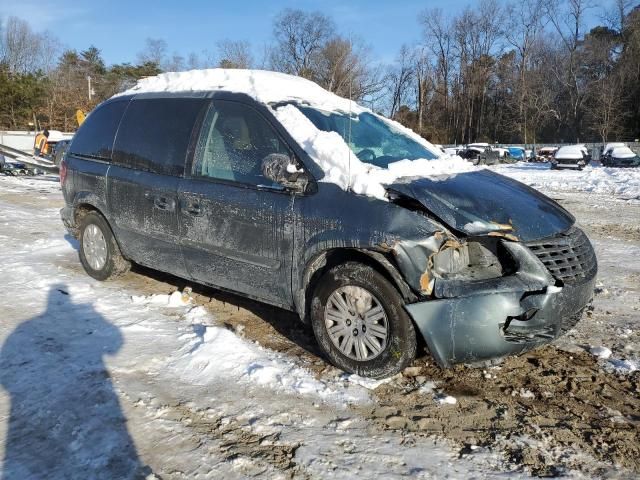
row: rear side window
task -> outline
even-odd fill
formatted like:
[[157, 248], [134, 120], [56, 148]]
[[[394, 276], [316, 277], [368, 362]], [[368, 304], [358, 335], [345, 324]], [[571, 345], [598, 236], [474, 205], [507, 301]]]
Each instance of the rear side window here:
[[70, 148], [70, 153], [108, 161], [111, 157], [114, 140], [120, 121], [128, 103], [128, 100], [111, 102], [96, 109], [89, 115], [73, 138]]
[[163, 174], [181, 176], [184, 172], [184, 165], [193, 127], [205, 102], [203, 99], [177, 98], [168, 99], [144, 99], [132, 100], [119, 128], [114, 148], [113, 163], [128, 167]]

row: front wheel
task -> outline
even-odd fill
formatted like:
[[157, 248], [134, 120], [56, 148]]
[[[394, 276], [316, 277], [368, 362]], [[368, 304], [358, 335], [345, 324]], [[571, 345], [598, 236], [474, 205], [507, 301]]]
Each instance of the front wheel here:
[[112, 232], [106, 220], [98, 213], [93, 211], [86, 214], [81, 221], [80, 230], [80, 247], [79, 254], [80, 260], [86, 272], [95, 279], [103, 281], [126, 273], [130, 267], [130, 263], [123, 256]]
[[369, 266], [353, 262], [349, 262], [333, 268], [322, 278], [314, 293], [311, 306], [311, 317], [314, 333], [320, 347], [334, 365], [348, 372], [355, 373], [365, 377], [382, 378], [398, 373], [411, 363], [415, 357], [417, 345], [414, 327], [403, 306], [404, 302], [398, 291], [385, 277]]

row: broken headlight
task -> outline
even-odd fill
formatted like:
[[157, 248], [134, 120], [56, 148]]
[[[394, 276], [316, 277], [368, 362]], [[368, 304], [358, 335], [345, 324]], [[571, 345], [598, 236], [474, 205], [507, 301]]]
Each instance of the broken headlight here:
[[470, 240], [463, 243], [457, 241], [449, 240], [443, 244], [439, 250], [430, 257], [430, 269], [434, 277], [438, 277], [446, 279], [461, 278], [472, 280], [477, 280], [500, 277], [508, 273], [511, 269], [512, 261], [506, 250], [501, 245], [501, 241], [496, 239], [483, 239], [483, 241]]

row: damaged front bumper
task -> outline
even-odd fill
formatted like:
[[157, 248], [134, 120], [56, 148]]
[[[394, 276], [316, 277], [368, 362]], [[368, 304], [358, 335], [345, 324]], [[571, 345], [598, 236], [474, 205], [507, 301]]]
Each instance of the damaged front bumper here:
[[562, 283], [555, 280], [543, 263], [525, 246], [519, 243], [504, 242], [519, 264], [518, 270], [513, 274], [498, 278], [479, 281], [436, 284], [434, 291], [439, 298], [422, 301], [404, 306], [423, 336], [432, 355], [440, 366], [447, 367], [457, 363], [474, 363], [520, 353], [550, 342], [575, 324], [575, 318], [592, 299], [596, 273], [595, 269], [579, 281]]

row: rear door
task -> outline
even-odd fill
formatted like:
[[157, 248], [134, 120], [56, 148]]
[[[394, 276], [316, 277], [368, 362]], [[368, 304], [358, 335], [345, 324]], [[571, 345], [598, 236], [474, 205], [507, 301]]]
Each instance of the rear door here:
[[126, 256], [140, 264], [186, 277], [186, 272], [179, 243], [179, 229], [177, 217], [177, 197], [178, 183], [184, 172], [185, 161], [188, 154], [192, 133], [206, 101], [199, 98], [134, 98], [127, 108], [116, 137], [111, 167], [108, 172], [108, 195], [109, 209], [116, 235]]
[[293, 238], [293, 196], [264, 177], [261, 172], [262, 159], [272, 153], [291, 154], [289, 148], [266, 119], [249, 105], [234, 101], [216, 100], [208, 109], [197, 145], [191, 170], [179, 184], [179, 217], [181, 238], [185, 260], [190, 276], [199, 281], [234, 291], [272, 303], [288, 306], [292, 304], [291, 285], [291, 269]]

